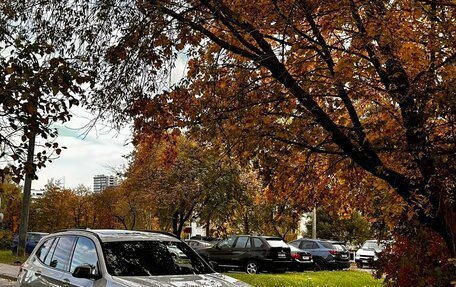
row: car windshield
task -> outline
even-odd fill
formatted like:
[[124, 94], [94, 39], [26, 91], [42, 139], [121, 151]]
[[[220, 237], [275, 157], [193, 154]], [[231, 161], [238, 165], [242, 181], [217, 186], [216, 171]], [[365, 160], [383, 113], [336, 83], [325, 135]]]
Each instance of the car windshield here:
[[278, 238], [267, 238], [266, 240], [271, 247], [289, 247], [282, 239]]
[[381, 248], [377, 243], [376, 241], [367, 241], [363, 244], [362, 249], [373, 249], [377, 250], [381, 249]]
[[118, 242], [107, 242], [103, 243], [103, 250], [109, 275], [117, 276], [148, 276], [171, 275], [200, 274], [213, 273], [214, 271], [190, 248], [185, 244], [181, 242], [151, 241], [120, 241]]

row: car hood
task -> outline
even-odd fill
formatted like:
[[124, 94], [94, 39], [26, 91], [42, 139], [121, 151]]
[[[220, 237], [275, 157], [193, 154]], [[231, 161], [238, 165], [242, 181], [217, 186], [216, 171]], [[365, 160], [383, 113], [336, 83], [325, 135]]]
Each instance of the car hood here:
[[248, 284], [227, 276], [217, 273], [213, 274], [189, 275], [156, 276], [113, 276], [114, 281], [123, 285], [131, 287], [236, 287], [252, 287]]

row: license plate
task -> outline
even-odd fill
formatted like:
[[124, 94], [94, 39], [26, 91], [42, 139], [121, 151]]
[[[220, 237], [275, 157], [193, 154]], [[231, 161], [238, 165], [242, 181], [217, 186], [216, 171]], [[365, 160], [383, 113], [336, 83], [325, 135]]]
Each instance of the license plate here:
[[278, 258], [286, 258], [286, 254], [281, 252], [282, 253], [278, 253]]
[[342, 255], [342, 258], [348, 258], [348, 255]]
[[365, 263], [369, 263], [369, 261], [368, 260], [364, 260], [361, 262]]
[[302, 260], [310, 260], [310, 257], [308, 256], [302, 256]]

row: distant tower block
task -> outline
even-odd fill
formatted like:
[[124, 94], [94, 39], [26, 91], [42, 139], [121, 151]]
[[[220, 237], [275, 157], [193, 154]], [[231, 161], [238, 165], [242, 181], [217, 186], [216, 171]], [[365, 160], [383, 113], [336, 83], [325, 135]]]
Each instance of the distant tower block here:
[[108, 187], [117, 186], [118, 184], [118, 178], [114, 176], [98, 175], [97, 175], [93, 177], [93, 191], [96, 192], [100, 192], [104, 190]]

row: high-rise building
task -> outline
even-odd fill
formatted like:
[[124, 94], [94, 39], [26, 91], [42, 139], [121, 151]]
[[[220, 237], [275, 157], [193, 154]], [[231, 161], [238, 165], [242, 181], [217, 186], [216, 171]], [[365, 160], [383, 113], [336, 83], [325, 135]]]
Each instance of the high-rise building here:
[[104, 190], [108, 187], [116, 186], [118, 185], [118, 181], [117, 177], [113, 176], [99, 175], [97, 175], [93, 177], [93, 191], [96, 192], [100, 192]]

